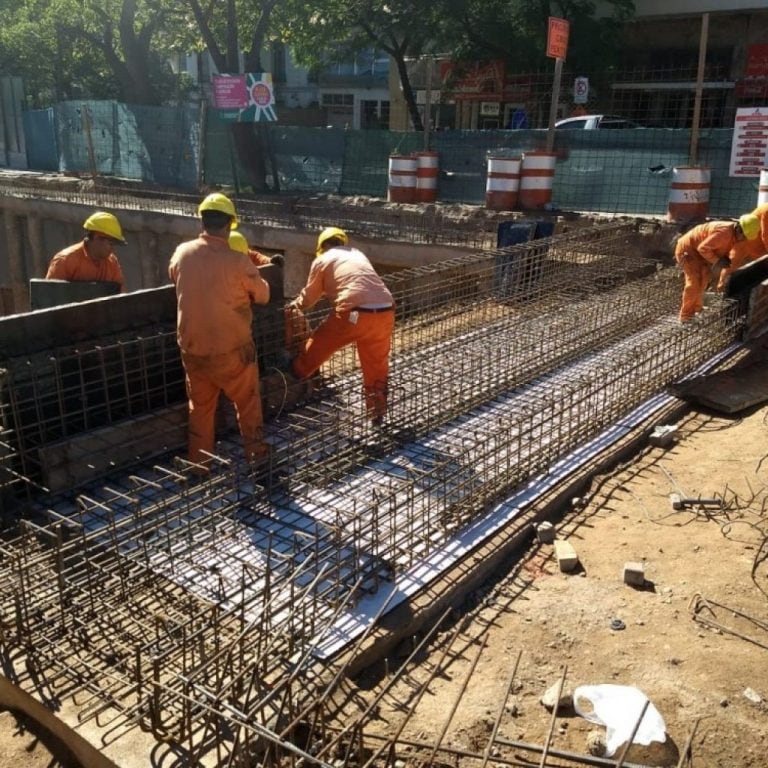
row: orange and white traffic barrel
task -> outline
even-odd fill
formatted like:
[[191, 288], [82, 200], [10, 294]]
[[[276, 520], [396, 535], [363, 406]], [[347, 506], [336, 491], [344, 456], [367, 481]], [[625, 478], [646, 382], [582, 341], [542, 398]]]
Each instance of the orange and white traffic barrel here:
[[768, 168], [763, 168], [760, 173], [759, 182], [758, 202], [757, 203], [758, 206], [768, 204]]
[[388, 179], [388, 202], [411, 203], [415, 201], [416, 195], [417, 169], [417, 160], [415, 156], [394, 154], [389, 156]]
[[549, 152], [541, 150], [534, 150], [523, 154], [521, 169], [519, 200], [520, 207], [528, 209], [541, 209], [551, 203], [557, 156], [555, 152]]
[[427, 203], [435, 202], [437, 199], [437, 186], [439, 167], [439, 157], [437, 152], [433, 151], [416, 152], [417, 165], [416, 184], [416, 201]]
[[694, 166], [683, 166], [673, 168], [668, 205], [668, 220], [675, 222], [684, 222], [701, 218], [706, 218], [709, 212], [709, 205], [711, 173], [709, 168]]
[[521, 161], [521, 157], [511, 157], [489, 156], [487, 160], [487, 169], [486, 192], [485, 198], [486, 208], [494, 210], [512, 210], [517, 206], [519, 193]]

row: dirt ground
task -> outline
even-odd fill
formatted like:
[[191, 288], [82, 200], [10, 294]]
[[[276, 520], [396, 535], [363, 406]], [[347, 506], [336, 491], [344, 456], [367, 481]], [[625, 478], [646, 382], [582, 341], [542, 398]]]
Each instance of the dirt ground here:
[[[510, 698], [506, 700], [493, 755], [510, 761], [523, 756], [538, 766], [540, 756], [498, 743], [501, 738], [542, 745], [552, 717], [538, 699], [567, 670], [564, 689], [572, 691], [576, 685], [609, 683], [636, 687], [646, 694], [665, 721], [669, 740], [657, 749], [631, 750], [627, 759], [654, 765], [676, 765], [695, 724], [699, 722], [692, 742], [693, 766], [743, 768], [767, 765], [768, 739], [768, 532], [768, 405], [736, 418], [693, 412], [679, 423], [680, 439], [672, 448], [646, 448], [628, 464], [594, 481], [590, 490], [557, 525], [558, 537], [568, 538], [577, 551], [582, 566], [573, 574], [560, 573], [550, 545], [535, 545], [509, 573], [498, 575], [468, 601], [461, 620], [461, 635], [449, 665], [435, 677], [407, 723], [402, 736], [434, 745], [456, 701], [458, 707], [442, 743], [478, 754], [485, 750], [518, 653], [522, 651]], [[40, 734], [21, 728], [11, 713], [0, 713], [0, 768], [70, 768]], [[390, 736], [403, 719], [420, 681], [425, 680], [440, 652], [440, 642], [434, 642], [428, 659], [407, 675], [383, 700], [375, 729]], [[605, 730], [566, 710], [555, 722], [552, 748], [585, 754], [590, 731], [602, 735]], [[688, 497], [723, 498], [726, 508], [672, 510], [669, 497], [674, 491]], [[626, 561], [643, 562], [647, 582], [641, 589], [624, 585], [621, 575]], [[694, 620], [691, 605], [699, 594], [714, 608], [699, 614], [745, 636], [737, 636]], [[463, 696], [459, 690], [482, 639], [487, 642]], [[413, 750], [398, 754], [405, 764], [415, 764]], [[763, 621], [763, 628], [733, 613], [737, 611]], [[611, 628], [617, 618], [625, 628]]]
[[[768, 406], [738, 419], [693, 412], [679, 423], [680, 441], [670, 449], [648, 447], [630, 463], [593, 482], [590, 492], [557, 526], [558, 536], [571, 541], [582, 565], [574, 574], [560, 573], [551, 545], [535, 545], [520, 564], [475, 595], [472, 621], [463, 621], [461, 652], [434, 680], [407, 723], [402, 737], [434, 745], [456, 701], [460, 702], [442, 743], [477, 754], [486, 749], [518, 652], [523, 653], [501, 720], [492, 754], [505, 759], [527, 758], [537, 766], [541, 756], [498, 743], [506, 739], [544, 745], [552, 716], [539, 701], [567, 667], [564, 691], [583, 685], [610, 684], [639, 687], [665, 719], [668, 738], [664, 745], [633, 746], [626, 759], [651, 765], [676, 765], [697, 720], [692, 744], [693, 766], [737, 768], [768, 765], [768, 518], [764, 510], [768, 494]], [[565, 709], [556, 720], [552, 748], [586, 755], [588, 738], [602, 737], [606, 730]], [[389, 734], [403, 719], [402, 709], [425, 676], [416, 670], [383, 702], [380, 733]], [[725, 500], [725, 508], [672, 510], [669, 494]], [[623, 584], [623, 566], [628, 560], [644, 563], [646, 583], [641, 589]], [[714, 610], [697, 613], [743, 635], [744, 639], [693, 619], [692, 601], [700, 594]], [[481, 640], [488, 642], [462, 696], [459, 691]], [[763, 622], [761, 628], [734, 610]], [[611, 628], [617, 618], [624, 629]]]

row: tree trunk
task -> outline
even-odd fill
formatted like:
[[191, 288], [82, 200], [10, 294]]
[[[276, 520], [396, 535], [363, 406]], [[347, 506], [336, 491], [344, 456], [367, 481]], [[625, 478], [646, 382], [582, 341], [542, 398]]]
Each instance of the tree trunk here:
[[264, 192], [269, 191], [266, 178], [267, 174], [266, 161], [266, 148], [261, 134], [256, 128], [256, 123], [234, 123], [231, 127], [234, 145], [237, 157], [246, 174], [246, 183], [254, 188], [254, 192]]
[[412, 88], [409, 77], [405, 60], [402, 53], [398, 52], [393, 55], [397, 68], [405, 100], [414, 130], [419, 131], [424, 131], [423, 122], [416, 103], [415, 95]]

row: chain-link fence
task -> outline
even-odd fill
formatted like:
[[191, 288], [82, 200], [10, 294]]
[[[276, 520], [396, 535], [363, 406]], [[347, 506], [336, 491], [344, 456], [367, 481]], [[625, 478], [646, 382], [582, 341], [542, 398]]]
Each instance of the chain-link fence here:
[[[229, 127], [212, 116], [203, 122], [199, 109], [190, 105], [175, 107], [139, 107], [110, 102], [65, 102], [47, 110], [24, 113], [30, 169], [122, 177], [182, 190], [197, 190], [201, 185], [233, 187], [239, 194], [255, 191], [237, 153]], [[627, 128], [620, 130], [556, 130], [555, 147], [558, 157], [551, 200], [556, 209], [596, 212], [661, 215], [666, 212], [672, 167], [689, 164], [690, 130], [682, 128]], [[389, 154], [408, 153], [424, 148], [424, 133], [294, 127], [272, 124], [258, 127], [265, 162], [267, 183], [276, 193], [301, 194], [321, 193], [386, 197]], [[433, 130], [428, 145], [439, 154], [438, 201], [483, 205], [489, 154], [516, 155], [546, 146], [545, 129], [501, 129], [493, 130]], [[698, 144], [698, 162], [712, 169], [710, 215], [735, 216], [756, 206], [758, 178], [732, 178], [728, 175], [733, 130], [725, 128], [702, 129]]]

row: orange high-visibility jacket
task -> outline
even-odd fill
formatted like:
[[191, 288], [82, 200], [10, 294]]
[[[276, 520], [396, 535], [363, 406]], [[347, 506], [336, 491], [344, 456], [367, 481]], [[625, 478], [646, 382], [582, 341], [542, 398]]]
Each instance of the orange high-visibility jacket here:
[[269, 300], [269, 287], [247, 255], [231, 250], [226, 239], [202, 233], [197, 239], [179, 245], [173, 255], [169, 265], [169, 275], [176, 287], [177, 299], [177, 339], [182, 351], [190, 355], [205, 356], [229, 353], [253, 341], [251, 303], [266, 304]]
[[330, 249], [314, 259], [306, 284], [293, 304], [303, 311], [309, 309], [325, 296], [334, 306], [337, 312], [349, 311], [361, 306], [370, 305], [379, 306], [394, 305], [393, 297], [365, 255], [357, 249], [345, 246], [340, 246]]
[[81, 241], [66, 248], [54, 255], [49, 265], [46, 275], [46, 279], [58, 279], [72, 281], [110, 281], [119, 283], [122, 291], [124, 284], [124, 277], [117, 257], [112, 253], [105, 259], [97, 261], [90, 258], [85, 247], [85, 241]]
[[768, 253], [768, 203], [766, 203], [757, 207], [752, 213], [758, 217], [760, 224], [760, 234], [758, 239], [760, 242], [761, 248], [755, 248], [754, 251], [761, 250], [761, 255]]
[[682, 236], [678, 241], [675, 248], [675, 256], [679, 257], [686, 253], [691, 255], [697, 254], [709, 264], [715, 264], [721, 257], [727, 257], [737, 241], [735, 235], [734, 222], [724, 221], [714, 221], [698, 225]]

